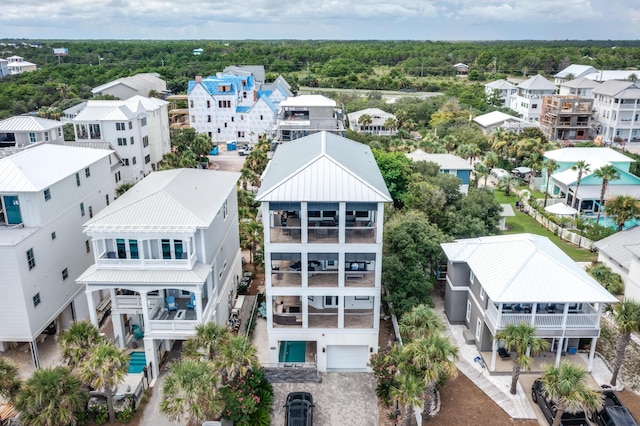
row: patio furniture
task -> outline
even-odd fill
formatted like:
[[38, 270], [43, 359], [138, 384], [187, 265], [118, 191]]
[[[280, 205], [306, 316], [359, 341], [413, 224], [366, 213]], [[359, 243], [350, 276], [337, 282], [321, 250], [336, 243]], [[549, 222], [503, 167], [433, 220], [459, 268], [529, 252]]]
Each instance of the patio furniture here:
[[178, 310], [178, 306], [174, 296], [167, 296], [165, 299], [166, 304], [168, 311]]
[[502, 347], [500, 348], [498, 348], [498, 355], [500, 356], [501, 360], [509, 360], [511, 357], [510, 351], [509, 353], [506, 348]]
[[174, 318], [176, 320], [185, 320], [186, 318], [186, 310], [182, 309], [178, 310]]
[[196, 302], [195, 293], [192, 293], [190, 299], [186, 304], [186, 308], [189, 310], [194, 310], [196, 305]]
[[546, 307], [548, 313], [554, 313], [556, 312], [556, 308], [555, 304], [551, 304], [547, 305], [547, 309]]
[[136, 324], [135, 323], [132, 327], [132, 332], [135, 339], [138, 340], [144, 338], [144, 331]]

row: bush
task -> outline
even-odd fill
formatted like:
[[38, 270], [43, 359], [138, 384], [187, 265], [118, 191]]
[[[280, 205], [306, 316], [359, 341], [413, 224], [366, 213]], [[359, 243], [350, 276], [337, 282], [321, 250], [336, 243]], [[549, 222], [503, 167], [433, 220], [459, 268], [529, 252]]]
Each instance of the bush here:
[[127, 423], [131, 421], [134, 415], [134, 411], [129, 407], [128, 407], [123, 410], [116, 413], [117, 420], [122, 423]]
[[614, 272], [607, 266], [601, 263], [598, 263], [587, 268], [587, 272], [612, 294], [619, 295], [624, 293], [624, 285], [620, 275]]
[[584, 236], [592, 241], [598, 241], [602, 239], [612, 235], [616, 233], [616, 230], [608, 227], [602, 226], [596, 223], [592, 223], [585, 231]]
[[372, 355], [369, 362], [369, 365], [372, 369], [377, 381], [376, 391], [377, 397], [383, 401], [388, 407], [391, 402], [391, 389], [397, 385], [394, 373], [394, 366], [387, 361], [387, 352], [383, 351]]
[[238, 375], [224, 386], [221, 390], [222, 399], [225, 405], [222, 415], [225, 418], [234, 421], [236, 425], [257, 426], [268, 426], [270, 420], [269, 416], [273, 395], [273, 388], [265, 378], [263, 370], [259, 369], [249, 372], [243, 376]]

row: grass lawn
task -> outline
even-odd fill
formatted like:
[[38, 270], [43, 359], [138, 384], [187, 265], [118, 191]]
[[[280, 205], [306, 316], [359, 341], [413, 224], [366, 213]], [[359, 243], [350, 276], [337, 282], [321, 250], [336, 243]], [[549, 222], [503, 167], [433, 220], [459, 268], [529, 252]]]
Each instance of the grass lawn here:
[[[516, 217], [507, 217], [506, 224], [508, 230], [503, 232], [503, 234], [529, 233], [548, 237], [555, 244], [576, 262], [591, 262], [597, 260], [597, 254], [585, 249], [579, 248], [573, 244], [563, 240], [537, 222], [533, 217], [514, 209]], [[495, 191], [494, 194], [499, 203], [504, 204], [510, 204], [513, 206], [518, 199], [516, 195], [505, 196], [503, 191]]]

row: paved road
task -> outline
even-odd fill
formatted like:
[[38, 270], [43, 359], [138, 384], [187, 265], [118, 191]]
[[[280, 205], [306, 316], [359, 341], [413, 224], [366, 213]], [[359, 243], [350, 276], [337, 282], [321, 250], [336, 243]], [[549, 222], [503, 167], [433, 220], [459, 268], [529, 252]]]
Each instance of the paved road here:
[[431, 97], [443, 95], [441, 92], [405, 92], [401, 91], [379, 90], [355, 89], [329, 88], [300, 87], [299, 94], [315, 94], [331, 92], [335, 92], [358, 95], [361, 96], [367, 96], [371, 93], [379, 93], [385, 99], [387, 103], [393, 103], [402, 98], [416, 98], [425, 99]]

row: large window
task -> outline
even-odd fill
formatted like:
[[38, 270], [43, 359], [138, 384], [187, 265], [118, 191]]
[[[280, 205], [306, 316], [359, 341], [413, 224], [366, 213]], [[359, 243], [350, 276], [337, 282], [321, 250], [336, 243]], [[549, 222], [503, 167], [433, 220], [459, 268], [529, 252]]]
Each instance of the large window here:
[[93, 139], [100, 139], [101, 137], [101, 132], [100, 125], [98, 124], [89, 124], [89, 128], [90, 138]]
[[127, 257], [125, 241], [124, 239], [116, 239], [117, 258], [121, 259], [126, 259]]
[[37, 141], [36, 137], [36, 133], [32, 132], [29, 133], [29, 139], [31, 143], [32, 141], [32, 143]]
[[125, 123], [116, 123], [116, 130], [118, 131], [122, 131], [126, 130]]
[[50, 189], [48, 188], [44, 190], [44, 197], [45, 201], [49, 201], [51, 198]]
[[33, 269], [36, 265], [33, 248], [29, 248], [31, 249], [27, 250], [26, 255], [28, 263], [29, 270]]
[[164, 239], [161, 241], [162, 247], [162, 258], [165, 259], [171, 259], [171, 241], [168, 239]]
[[131, 259], [139, 259], [138, 243], [137, 240], [129, 240], [129, 247]]

